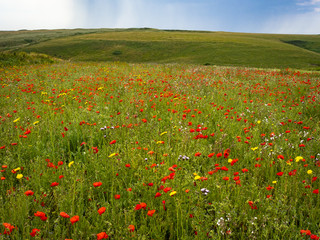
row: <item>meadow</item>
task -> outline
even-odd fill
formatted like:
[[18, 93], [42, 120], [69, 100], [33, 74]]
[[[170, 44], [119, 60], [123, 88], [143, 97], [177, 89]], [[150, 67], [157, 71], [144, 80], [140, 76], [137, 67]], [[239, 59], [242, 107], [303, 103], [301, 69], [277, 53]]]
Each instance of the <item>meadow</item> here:
[[8, 67], [0, 69], [0, 165], [1, 169], [0, 192], [0, 239], [245, 239], [320, 239], [320, 201], [319, 197], [320, 175], [320, 73], [286, 69], [281, 70], [177, 64], [83, 63], [64, 63]]
[[[288, 68], [320, 71], [320, 35], [301, 35], [237, 33], [200, 31], [165, 30], [146, 28], [142, 29], [75, 29], [20, 31], [0, 31], [0, 65], [11, 66], [23, 63], [18, 56], [1, 56], [1, 52], [42, 54], [40, 59], [30, 57], [35, 63], [48, 62], [52, 58], [81, 62], [95, 62], [116, 61], [134, 63], [175, 63], [222, 66], [237, 66], [261, 68], [271, 68], [284, 69]], [[12, 61], [17, 58], [17, 62]], [[46, 59], [43, 58], [48, 55]]]

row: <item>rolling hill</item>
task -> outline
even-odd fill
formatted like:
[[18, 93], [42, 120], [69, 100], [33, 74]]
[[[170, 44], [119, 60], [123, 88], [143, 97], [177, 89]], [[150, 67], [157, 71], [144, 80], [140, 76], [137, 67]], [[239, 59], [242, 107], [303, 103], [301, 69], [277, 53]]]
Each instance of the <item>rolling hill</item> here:
[[0, 51], [35, 53], [44, 54], [54, 58], [75, 61], [120, 61], [134, 63], [185, 63], [209, 65], [240, 66], [266, 68], [290, 68], [310, 70], [320, 70], [320, 35], [293, 35], [240, 33], [172, 30], [163, 30], [145, 28], [141, 29], [84, 29], [62, 30], [48, 30], [0, 32]]

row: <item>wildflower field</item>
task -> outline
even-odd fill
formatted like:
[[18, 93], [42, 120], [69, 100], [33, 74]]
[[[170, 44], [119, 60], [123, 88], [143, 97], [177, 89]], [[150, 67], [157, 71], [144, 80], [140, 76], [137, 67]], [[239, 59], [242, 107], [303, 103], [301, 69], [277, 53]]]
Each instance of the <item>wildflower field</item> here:
[[320, 72], [302, 72], [291, 70], [270, 70], [174, 64], [78, 63], [60, 63], [52, 65], [33, 65], [0, 69], [0, 239], [230, 239], [320, 239]]

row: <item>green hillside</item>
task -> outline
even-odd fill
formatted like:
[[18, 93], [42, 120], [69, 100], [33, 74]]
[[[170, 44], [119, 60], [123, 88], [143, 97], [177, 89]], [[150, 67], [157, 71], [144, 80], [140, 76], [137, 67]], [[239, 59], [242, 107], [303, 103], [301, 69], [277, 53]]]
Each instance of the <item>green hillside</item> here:
[[57, 58], [75, 61], [111, 61], [171, 63], [188, 63], [206, 65], [218, 65], [275, 68], [291, 68], [313, 70], [320, 70], [320, 35], [293, 35], [259, 34], [195, 31], [181, 31], [149, 29], [85, 29], [63, 30], [22, 31], [12, 32], [0, 32], [0, 50], [6, 50], [42, 53]]

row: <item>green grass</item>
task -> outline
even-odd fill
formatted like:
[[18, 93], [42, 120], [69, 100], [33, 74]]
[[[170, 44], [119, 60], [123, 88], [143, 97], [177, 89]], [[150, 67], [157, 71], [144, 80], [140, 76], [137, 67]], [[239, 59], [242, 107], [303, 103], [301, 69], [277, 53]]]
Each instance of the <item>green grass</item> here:
[[15, 52], [0, 52], [0, 68], [12, 66], [32, 65], [35, 64], [47, 64], [54, 63], [58, 61], [58, 59], [49, 56], [45, 54], [35, 53]]
[[[97, 234], [105, 232], [112, 239], [184, 239], [188, 240], [219, 239], [288, 239], [292, 240], [311, 239], [302, 235], [300, 230], [308, 230], [319, 237], [320, 215], [320, 137], [319, 112], [320, 76], [318, 72], [282, 71], [261, 69], [172, 64], [84, 63], [62, 62], [63, 63], [0, 68], [0, 234], [0, 239], [100, 239]], [[72, 223], [73, 216], [79, 216], [79, 221]], [[146, 203], [146, 208], [139, 209], [140, 203]], [[100, 207], [105, 207], [105, 213], [99, 214]], [[135, 226], [134, 232], [129, 231], [130, 224]], [[33, 232], [38, 233], [34, 238], [29, 235]], [[101, 186], [95, 187], [96, 182], [102, 182]], [[204, 188], [210, 191], [204, 194]], [[122, 55], [116, 52], [115, 57]]]
[[15, 51], [36, 52], [67, 60], [100, 62], [105, 61], [117, 61], [135, 63], [187, 63], [204, 65], [237, 66], [267, 68], [290, 68], [310, 70], [320, 70], [320, 35], [288, 35], [266, 34], [233, 33], [223, 32], [174, 31], [150, 29], [79, 29], [77, 30], [27, 31], [15, 32], [0, 32], [0, 46], [4, 49], [14, 49]]

